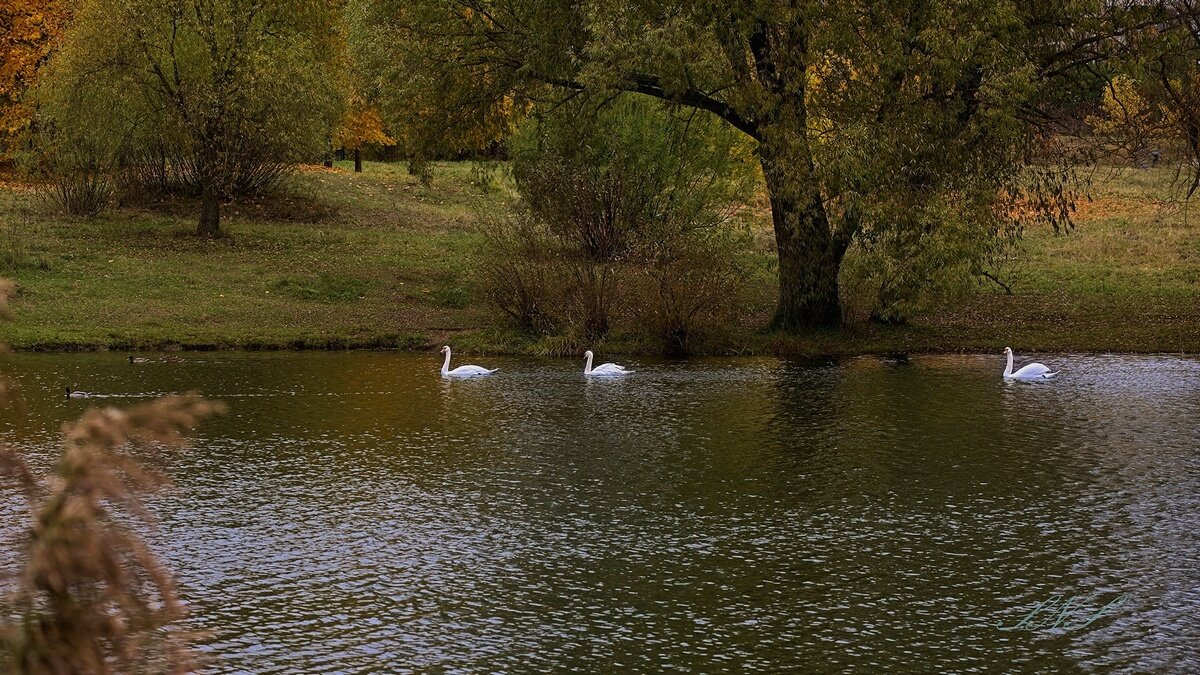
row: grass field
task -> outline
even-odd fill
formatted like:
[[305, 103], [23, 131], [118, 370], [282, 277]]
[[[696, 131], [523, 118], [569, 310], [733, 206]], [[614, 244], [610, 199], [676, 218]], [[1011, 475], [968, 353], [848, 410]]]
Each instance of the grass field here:
[[[73, 220], [53, 213], [30, 186], [0, 185], [0, 275], [18, 282], [17, 322], [0, 325], [0, 341], [26, 349], [423, 348], [451, 340], [466, 352], [539, 352], [547, 347], [515, 333], [482, 297], [477, 268], [484, 242], [479, 215], [510, 208], [512, 195], [502, 184], [481, 190], [481, 178], [470, 164], [439, 164], [432, 187], [425, 188], [397, 164], [367, 163], [365, 173], [309, 168], [292, 177], [284, 196], [235, 203], [225, 210], [226, 238], [212, 241], [193, 238], [195, 205], [183, 202], [114, 210], [92, 220]], [[1172, 173], [1166, 170], [1127, 170], [1103, 176], [1081, 208], [1072, 234], [1028, 231], [1009, 276], [1014, 296], [991, 285], [933, 303], [906, 327], [890, 328], [855, 320], [841, 331], [795, 337], [761, 332], [776, 294], [766, 245], [748, 297], [744, 321], [707, 347], [717, 353], [847, 354], [869, 352], [998, 350], [1007, 345], [1023, 351], [1200, 352], [1200, 215], [1167, 201]], [[618, 334], [606, 346], [611, 351], [650, 351], [656, 347]]]

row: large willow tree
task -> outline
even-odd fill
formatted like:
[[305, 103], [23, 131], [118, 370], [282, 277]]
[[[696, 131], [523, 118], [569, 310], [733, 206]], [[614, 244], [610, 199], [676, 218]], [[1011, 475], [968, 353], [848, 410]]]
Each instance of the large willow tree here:
[[306, 156], [324, 146], [339, 111], [338, 91], [341, 3], [322, 0], [80, 0], [73, 23], [38, 92], [45, 130], [57, 136], [59, 146], [82, 146], [127, 160], [151, 151], [164, 153], [170, 161], [187, 163], [202, 198], [197, 234], [214, 236], [220, 233], [220, 206], [249, 155], [258, 161], [279, 162]]
[[[775, 325], [786, 330], [835, 326], [841, 321], [837, 272], [855, 237], [904, 233], [909, 240], [943, 227], [967, 225], [954, 237], [984, 242], [1012, 234], [1022, 212], [1059, 217], [1069, 203], [1058, 172], [1030, 181], [1026, 162], [1041, 161], [1033, 151], [1045, 104], [1083, 70], [1102, 60], [1105, 46], [1121, 36], [1116, 2], [1069, 0], [1022, 4], [998, 0], [900, 0], [829, 2], [814, 0], [569, 0], [362, 0], [361, 43], [395, 117], [410, 128], [409, 136], [433, 145], [503, 123], [512, 108], [584, 93], [638, 92], [714, 114], [755, 141], [771, 207], [778, 255], [779, 297]], [[983, 256], [989, 245], [955, 246], [956, 255]]]

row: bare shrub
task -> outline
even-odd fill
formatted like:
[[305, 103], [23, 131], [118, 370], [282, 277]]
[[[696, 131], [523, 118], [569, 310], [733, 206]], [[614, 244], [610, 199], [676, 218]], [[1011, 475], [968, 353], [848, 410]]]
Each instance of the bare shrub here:
[[[196, 157], [168, 152], [164, 146], [141, 149], [127, 158], [121, 176], [121, 192], [126, 199], [133, 199], [146, 194], [174, 196], [200, 197], [202, 192]], [[235, 139], [229, 142], [234, 146], [218, 156], [218, 167], [210, 169], [214, 175], [222, 177], [221, 193], [225, 198], [257, 196], [273, 191], [289, 173], [290, 167], [287, 163], [275, 160], [267, 149], [256, 147], [247, 139]]]
[[488, 252], [484, 259], [483, 280], [487, 298], [516, 324], [518, 328], [530, 333], [551, 333], [561, 324], [563, 297], [562, 279], [557, 274], [556, 253], [535, 220], [520, 213], [514, 216], [484, 221]]
[[672, 240], [657, 242], [644, 254], [649, 263], [639, 268], [641, 298], [633, 302], [639, 328], [657, 341], [663, 354], [669, 356], [685, 356], [693, 351], [697, 338], [704, 332], [726, 322], [736, 314], [746, 274], [742, 261], [749, 246], [749, 238], [742, 233], [727, 230], [713, 231], [706, 236], [676, 237]]
[[109, 175], [105, 173], [85, 170], [56, 174], [50, 184], [50, 197], [57, 206], [67, 213], [75, 216], [92, 217], [103, 211], [112, 201], [114, 193], [113, 183]]
[[535, 335], [573, 334], [583, 341], [598, 339], [608, 334], [614, 323], [613, 311], [619, 283], [621, 264], [614, 261], [596, 260], [572, 235], [552, 231], [545, 222], [526, 213], [519, 213], [507, 219], [489, 221], [487, 251], [483, 276], [487, 297], [522, 330]]
[[583, 340], [590, 342], [605, 337], [614, 325], [614, 307], [620, 282], [620, 268], [613, 262], [595, 260], [588, 256], [576, 255], [563, 257], [569, 281], [569, 322], [581, 332]]
[[43, 184], [42, 195], [54, 208], [70, 215], [82, 217], [93, 217], [111, 205], [115, 197], [117, 185], [115, 178], [119, 161], [109, 146], [107, 138], [103, 133], [97, 133], [98, 138], [80, 137], [47, 130], [36, 137], [28, 152], [23, 154], [21, 163], [29, 174]]
[[52, 163], [47, 187], [49, 200], [63, 211], [73, 216], [95, 217], [112, 203], [115, 193], [115, 184], [111, 165], [98, 156], [82, 148], [75, 148], [64, 152]]
[[578, 244], [586, 255], [597, 260], [612, 260], [625, 254], [638, 227], [649, 216], [645, 212], [650, 202], [647, 193], [647, 181], [639, 180], [644, 177], [624, 172], [621, 167], [583, 170], [559, 157], [548, 157], [543, 161], [520, 161], [515, 166], [519, 184], [529, 209], [552, 228], [556, 235]]

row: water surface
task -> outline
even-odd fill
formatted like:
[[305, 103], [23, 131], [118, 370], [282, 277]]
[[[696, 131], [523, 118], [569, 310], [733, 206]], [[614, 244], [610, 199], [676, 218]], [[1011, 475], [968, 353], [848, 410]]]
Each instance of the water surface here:
[[[575, 361], [472, 358], [501, 372], [485, 380], [442, 382], [437, 357], [385, 353], [213, 354], [135, 365], [116, 354], [5, 355], [0, 368], [23, 388], [27, 414], [0, 413], [0, 438], [22, 447], [44, 468], [57, 450], [58, 427], [90, 405], [131, 404], [162, 393], [196, 390], [229, 403], [232, 412], [202, 428], [194, 447], [169, 467], [177, 487], [151, 502], [161, 521], [149, 539], [177, 573], [213, 672], [299, 672], [393, 670], [537, 671], [912, 670], [1197, 671], [1200, 660], [1200, 360], [1178, 357], [1037, 355], [1063, 372], [1058, 380], [1034, 385], [1003, 382], [1001, 355], [815, 362], [760, 358], [672, 362], [623, 360], [640, 372], [622, 381], [585, 381]], [[1055, 595], [1079, 597], [1078, 621], [1123, 595], [1125, 602], [1085, 627], [1003, 630]], [[10, 536], [23, 525], [10, 491], [2, 506]], [[68, 401], [60, 393], [66, 385], [107, 396]]]

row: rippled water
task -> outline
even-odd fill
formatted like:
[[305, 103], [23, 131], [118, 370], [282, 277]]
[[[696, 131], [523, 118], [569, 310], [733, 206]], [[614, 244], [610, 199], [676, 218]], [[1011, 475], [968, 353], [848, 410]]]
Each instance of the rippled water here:
[[[171, 468], [178, 487], [152, 503], [162, 522], [150, 539], [178, 574], [194, 627], [207, 631], [212, 672], [296, 672], [392, 670], [542, 671], [683, 670], [1108, 670], [1197, 672], [1200, 661], [1200, 360], [1174, 357], [1041, 355], [1064, 373], [1055, 381], [1029, 385], [1002, 382], [1000, 355], [812, 362], [772, 359], [624, 360], [640, 372], [623, 381], [584, 381], [574, 360], [472, 359], [503, 370], [486, 380], [443, 382], [435, 355], [352, 354], [195, 354], [178, 363], [128, 364], [121, 355], [7, 355], [0, 368], [22, 386], [29, 413], [0, 415], [0, 437], [27, 449], [44, 467], [55, 450], [58, 426], [91, 404], [127, 404], [153, 394], [194, 389], [229, 402], [232, 413], [204, 427], [195, 447]], [[1006, 630], [1054, 595], [1078, 596], [1078, 621], [1124, 595], [1127, 599], [1086, 627]], [[59, 392], [68, 385], [113, 397], [68, 401]], [[3, 528], [20, 528], [13, 500], [7, 499]]]

